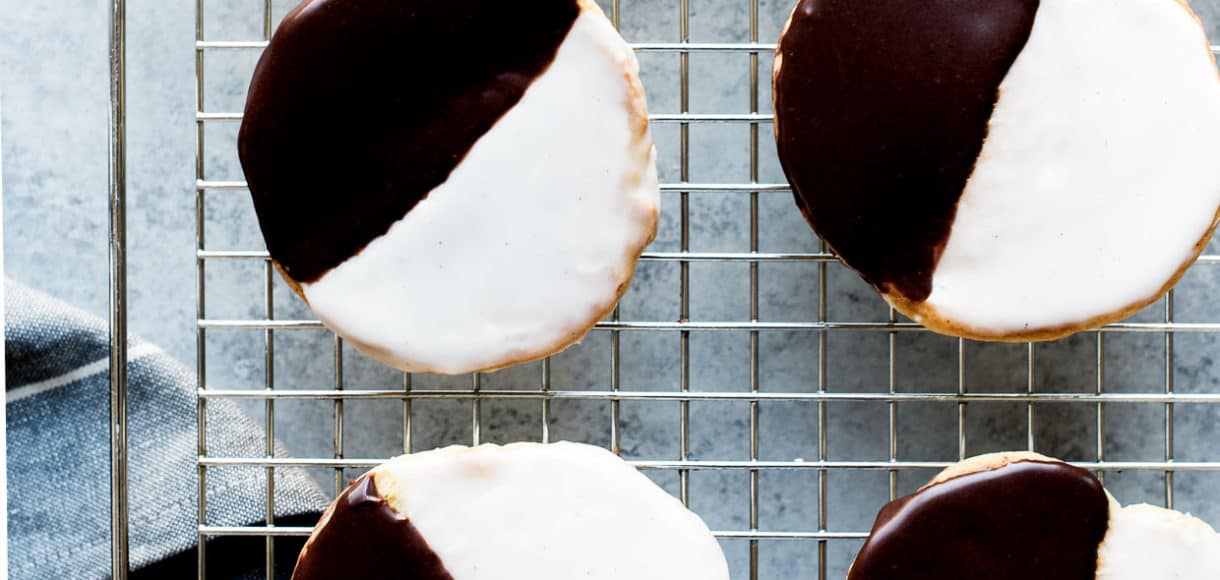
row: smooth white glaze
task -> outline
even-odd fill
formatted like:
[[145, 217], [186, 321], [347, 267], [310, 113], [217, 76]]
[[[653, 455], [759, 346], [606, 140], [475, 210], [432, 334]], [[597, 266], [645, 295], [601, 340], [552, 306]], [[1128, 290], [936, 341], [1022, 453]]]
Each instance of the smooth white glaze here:
[[405, 514], [456, 580], [538, 579], [543, 580], [728, 580], [727, 564], [717, 541], [700, 518], [634, 468], [602, 448], [570, 443], [543, 444], [521, 443], [506, 446], [454, 447], [400, 457], [373, 470], [378, 491], [398, 513]]
[[586, 6], [563, 42], [551, 67], [532, 84], [519, 103], [477, 142], [446, 182], [434, 190], [384, 235], [315, 282], [301, 285], [306, 297], [318, 318], [361, 350], [390, 365], [410, 371], [454, 374], [496, 368], [541, 357], [570, 345], [615, 304], [620, 288], [629, 281], [637, 254], [654, 235], [659, 198], [654, 153], [643, 115], [642, 98], [632, 81], [639, 67], [632, 52], [600, 11]]
[[1098, 580], [1215, 580], [1220, 577], [1220, 536], [1205, 522], [1185, 514], [1147, 505], [1135, 505], [1124, 508], [1111, 516], [1110, 528], [1099, 552]]
[[1220, 200], [1220, 79], [1199, 22], [1175, 0], [1042, 0], [1029, 41], [1003, 83], [984, 148], [963, 195], [948, 241], [933, 276], [933, 290], [927, 302], [941, 317], [990, 334], [1004, 334], [1074, 325], [1126, 309], [1155, 296], [1187, 261], [1213, 222]]

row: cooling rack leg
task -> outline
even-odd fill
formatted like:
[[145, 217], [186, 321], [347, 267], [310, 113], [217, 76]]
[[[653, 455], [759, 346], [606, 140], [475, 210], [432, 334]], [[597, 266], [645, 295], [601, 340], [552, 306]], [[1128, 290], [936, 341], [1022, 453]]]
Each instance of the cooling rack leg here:
[[1032, 452], [1036, 452], [1035, 427], [1035, 416], [1034, 405], [1032, 401], [1036, 388], [1037, 351], [1036, 344], [1032, 342], [1027, 345], [1027, 372], [1026, 393], [1029, 398], [1026, 403], [1027, 439], [1027, 451]]
[[[759, 470], [751, 469], [749, 473], [749, 528], [752, 533], [757, 533], [759, 528]], [[750, 114], [759, 113], [759, 53], [753, 52], [749, 54], [750, 76]], [[753, 190], [750, 194], [750, 252], [756, 255], [759, 250], [759, 192]], [[750, 387], [752, 393], [759, 393], [759, 331], [750, 331]], [[750, 183], [759, 183], [759, 122], [752, 122], [749, 127], [750, 133]], [[750, 403], [750, 459], [756, 462], [759, 458], [759, 402], [753, 399]], [[759, 321], [759, 263], [753, 260], [750, 264], [750, 321]], [[759, 543], [756, 538], [749, 541], [749, 580], [759, 580]], [[759, 0], [750, 0], [750, 22], [749, 37], [751, 43], [757, 43], [759, 38]]]
[[966, 421], [967, 405], [963, 398], [967, 395], [966, 374], [966, 340], [958, 338], [957, 342], [958, 360], [958, 367], [957, 372], [958, 378], [957, 393], [959, 398], [957, 423], [958, 427], [958, 461], [963, 461], [967, 454], [967, 444]]
[[[611, 392], [617, 392], [620, 388], [619, 382], [620, 372], [620, 332], [612, 329], [610, 339], [610, 362], [611, 366], [610, 385]], [[616, 398], [610, 401], [610, 437], [611, 451], [616, 455], [621, 455], [620, 410], [620, 401]], [[620, 307], [616, 306], [612, 314], [612, 321], [618, 322], [620, 318]]]
[[482, 438], [481, 434], [482, 426], [481, 418], [482, 400], [480, 396], [480, 392], [482, 388], [483, 377], [482, 373], [474, 373], [472, 376], [472, 415], [471, 432], [472, 446], [478, 446], [481, 442]]
[[402, 375], [402, 389], [404, 393], [402, 400], [403, 421], [402, 430], [402, 451], [404, 454], [413, 452], [412, 435], [412, 419], [413, 407], [410, 395], [412, 384], [411, 374], [404, 372]]
[[[275, 453], [275, 399], [269, 397], [264, 403], [264, 453], [267, 458], [273, 458]], [[270, 393], [274, 391], [275, 380], [274, 375], [274, 330], [267, 328], [264, 332], [264, 390]], [[266, 481], [265, 498], [266, 507], [265, 520], [268, 526], [275, 525], [275, 467], [267, 467], [264, 471]], [[273, 282], [275, 273], [272, 263], [267, 261], [264, 268], [264, 315], [269, 319], [274, 319]], [[269, 535], [265, 540], [265, 555], [264, 564], [266, 580], [275, 580], [275, 537]]]
[[[891, 400], [888, 404], [889, 458], [891, 463], [897, 462], [898, 446], [897, 421], [897, 401]], [[896, 396], [897, 332], [890, 332], [888, 338], [888, 391], [891, 396]], [[892, 502], [897, 498], [898, 490], [898, 470], [892, 468], [889, 472], [889, 498]], [[897, 311], [891, 307], [889, 311], [889, 322], [892, 324], [897, 322]]]
[[[344, 436], [344, 398], [336, 398], [333, 402], [332, 456], [337, 460], [343, 459], [345, 453]], [[334, 387], [336, 391], [343, 391], [345, 383], [343, 361], [343, 340], [336, 335], [333, 339], [334, 343], [333, 353], [334, 361]], [[333, 491], [337, 497], [346, 486], [343, 467], [336, 467], [333, 473], [334, 483]]]
[[[1165, 367], [1165, 393], [1168, 397], [1172, 397], [1174, 393], [1174, 332], [1166, 332], [1164, 337]], [[1167, 465], [1172, 463], [1174, 459], [1174, 406], [1173, 402], [1167, 402], [1164, 409], [1165, 441], [1165, 461]], [[1167, 469], [1164, 474], [1165, 500], [1165, 508], [1174, 509], [1174, 471]], [[1174, 321], [1174, 290], [1170, 290], [1165, 299], [1165, 306], [1164, 319], [1167, 326]]]
[[[275, 348], [274, 331], [267, 328], [264, 332], [265, 351], [264, 356], [265, 391], [272, 392], [275, 386], [274, 371]], [[269, 397], [264, 403], [265, 431], [265, 453], [268, 458], [275, 457], [275, 400]], [[274, 268], [271, 262], [267, 260], [264, 270], [264, 314], [267, 319], [274, 319]], [[274, 467], [269, 467], [265, 469], [266, 485], [266, 508], [265, 519], [268, 526], [275, 525], [275, 502], [276, 492]], [[275, 559], [275, 536], [270, 535], [265, 538], [265, 559], [264, 564], [266, 580], [274, 580], [276, 576]], [[263, 36], [269, 42], [272, 34], [272, 0], [263, 0]]]
[[[1099, 398], [1105, 393], [1105, 334], [1097, 331], [1095, 376], [1096, 382], [1095, 391]], [[1105, 425], [1104, 404], [1100, 402], [1096, 404], [1096, 462], [1104, 464], [1105, 460]], [[1105, 485], [1105, 471], [1100, 469], [1097, 473], [1099, 480]]]
[[[613, 329], [610, 333], [610, 363], [611, 367], [610, 382], [610, 388], [612, 392], [617, 392], [620, 387], [619, 383], [620, 369], [620, 332]], [[620, 401], [613, 398], [610, 402], [610, 441], [611, 451], [616, 455], [621, 455], [620, 425]], [[611, 9], [611, 19], [616, 30], [620, 30], [620, 0], [612, 0]], [[616, 304], [611, 317], [611, 321], [616, 323], [620, 321], [620, 306]]]
[[109, 54], [110, 73], [109, 120], [110, 133], [109, 170], [109, 211], [110, 217], [109, 258], [110, 320], [110, 408], [112, 577], [118, 580], [127, 578], [128, 567], [127, 450], [127, 331], [126, 266], [125, 97], [125, 55], [126, 9], [125, 0], [112, 0]]
[[[828, 489], [827, 470], [820, 468], [817, 472], [818, 478], [818, 532], [824, 534], [828, 532]], [[823, 330], [818, 332], [817, 361], [817, 391], [819, 395], [825, 395], [827, 391], [827, 332]], [[818, 460], [824, 463], [827, 459], [827, 411], [825, 399], [818, 399], [817, 406], [818, 445]], [[818, 262], [818, 321], [824, 323], [827, 319], [827, 262]], [[828, 556], [828, 542], [824, 539], [818, 539], [818, 580], [827, 580]], [[819, 253], [827, 253], [829, 249], [825, 241], [820, 241]]]
[[[680, 111], [683, 115], [689, 112], [690, 84], [689, 50], [682, 50], [680, 54]], [[689, 331], [683, 329], [680, 333], [680, 391], [687, 392], [690, 386]], [[690, 308], [689, 261], [680, 261], [680, 319], [684, 322], [689, 320]], [[680, 127], [680, 178], [683, 183], [689, 183], [690, 152], [689, 123], [681, 122]], [[689, 252], [690, 228], [689, 192], [684, 190], [680, 194], [681, 215], [680, 228], [680, 246], [683, 253]], [[680, 408], [680, 460], [687, 461], [689, 451], [689, 400], [679, 401]], [[680, 0], [680, 43], [689, 43], [689, 31], [690, 13], [688, 0]], [[683, 504], [689, 507], [689, 470], [679, 469], [680, 498]]]
[[[206, 262], [198, 255], [206, 249], [205, 229], [206, 217], [206, 189], [197, 186], [195, 204], [196, 234], [196, 319], [201, 320], [206, 319]], [[200, 531], [207, 525], [207, 467], [199, 460], [197, 468], [197, 526]], [[196, 327], [196, 378], [198, 389], [207, 389], [206, 364], [206, 328]], [[207, 456], [207, 398], [197, 397], [197, 456], [201, 460]], [[203, 122], [197, 117], [195, 125], [195, 145], [196, 149], [195, 172], [197, 182], [205, 178], [204, 152], [205, 148], [205, 134]], [[195, 84], [196, 111], [204, 111], [204, 52], [196, 47], [195, 60]], [[207, 578], [207, 535], [201, 532], [197, 535], [197, 561], [196, 578], [202, 580]], [[195, 28], [196, 46], [204, 40], [205, 0], [196, 0]]]
[[551, 357], [547, 357], [542, 361], [540, 381], [541, 400], [540, 433], [540, 442], [545, 443], [550, 443], [550, 434], [549, 427], [551, 414], [550, 411], [550, 401], [549, 397], [551, 374]]

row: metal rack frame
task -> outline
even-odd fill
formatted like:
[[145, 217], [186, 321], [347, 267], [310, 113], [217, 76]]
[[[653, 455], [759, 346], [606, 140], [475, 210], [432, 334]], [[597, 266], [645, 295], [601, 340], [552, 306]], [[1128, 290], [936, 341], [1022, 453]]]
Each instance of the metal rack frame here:
[[[1164, 304], [1163, 321], [1116, 323], [1096, 331], [1096, 392], [1069, 394], [1036, 392], [1036, 348], [1029, 344], [1027, 386], [1025, 393], [972, 394], [966, 385], [966, 341], [959, 340], [956, 393], [899, 393], [896, 388], [895, 344], [898, 333], [925, 331], [916, 324], [900, 322], [892, 309], [886, 322], [828, 321], [826, 299], [827, 265], [836, 260], [823, 243], [818, 252], [759, 252], [759, 200], [761, 194], [789, 192], [787, 184], [759, 182], [760, 128], [772, 121], [759, 104], [760, 85], [771, 77], [759, 68], [759, 54], [773, 51], [776, 46], [759, 42], [759, 0], [738, 0], [749, 5], [748, 43], [690, 43], [690, 0], [677, 0], [681, 14], [676, 42], [648, 42], [632, 44], [638, 52], [678, 53], [681, 86], [679, 111], [651, 115], [651, 122], [679, 125], [680, 181], [662, 184], [662, 191], [677, 193], [681, 203], [679, 252], [646, 252], [642, 260], [680, 264], [680, 322], [623, 320], [617, 312], [596, 327], [610, 334], [610, 380], [604, 390], [558, 390], [551, 384], [550, 361], [543, 361], [536, 390], [486, 390], [481, 374], [472, 375], [468, 390], [423, 390], [412, 387], [412, 377], [405, 373], [396, 389], [345, 391], [341, 339], [334, 338], [335, 371], [333, 389], [277, 391], [273, 374], [276, 333], [322, 326], [314, 320], [276, 320], [273, 305], [274, 268], [265, 251], [213, 251], [205, 248], [205, 198], [215, 192], [244, 189], [244, 182], [205, 180], [204, 128], [207, 123], [240, 121], [241, 113], [205, 111], [204, 56], [217, 51], [257, 51], [265, 47], [273, 31], [271, 0], [263, 0], [262, 39], [207, 39], [204, 33], [205, 0], [196, 0], [196, 260], [198, 385], [199, 577], [206, 577], [206, 539], [221, 536], [265, 537], [267, 578], [273, 578], [275, 537], [308, 535], [310, 528], [275, 526], [274, 470], [284, 467], [332, 467], [336, 492], [344, 486], [343, 468], [375, 466], [381, 458], [347, 458], [343, 439], [344, 401], [364, 399], [400, 400], [404, 412], [403, 452], [412, 451], [412, 402], [425, 399], [470, 400], [472, 443], [480, 442], [482, 402], [487, 399], [528, 399], [541, 405], [540, 440], [550, 441], [551, 402], [568, 399], [608, 402], [611, 450], [620, 453], [620, 401], [675, 401], [679, 403], [680, 445], [676, 460], [632, 462], [642, 469], [677, 471], [682, 502], [690, 504], [689, 474], [699, 470], [733, 470], [749, 472], [749, 529], [716, 531], [718, 537], [748, 541], [750, 580], [759, 578], [759, 542], [795, 539], [817, 541], [819, 579], [827, 578], [827, 545], [834, 540], [862, 540], [867, 532], [827, 528], [827, 476], [835, 470], [877, 470], [889, 473], [890, 498], [897, 496], [899, 471], [943, 468], [947, 462], [904, 461], [898, 458], [897, 404], [905, 402], [957, 403], [958, 458], [965, 458], [967, 405], [972, 402], [1015, 402], [1026, 404], [1028, 449], [1035, 449], [1035, 403], [1071, 403], [1096, 406], [1096, 461], [1078, 464], [1097, 471], [1138, 470], [1164, 473], [1164, 503], [1172, 508], [1176, 471], [1220, 471], [1220, 463], [1174, 461], [1173, 418], [1175, 403], [1220, 404], [1220, 394], [1183, 394], [1175, 392], [1173, 366], [1175, 333], [1220, 332], [1220, 323], [1176, 323], [1172, 292]], [[128, 566], [126, 491], [126, 407], [125, 42], [126, 0], [111, 0], [110, 186], [111, 386], [113, 576], [126, 579]], [[889, 341], [888, 384], [875, 393], [837, 393], [827, 391], [826, 342], [829, 332], [887, 333]], [[888, 461], [833, 461], [827, 455], [827, 404], [842, 401], [874, 401], [888, 405]], [[1150, 333], [1164, 337], [1166, 370], [1163, 394], [1123, 394], [1105, 392], [1105, 338], [1110, 333]], [[263, 467], [267, 477], [266, 527], [220, 527], [208, 525], [205, 516], [208, 469], [220, 466]], [[619, 338], [622, 332], [676, 331], [680, 338], [681, 386], [674, 392], [631, 391], [620, 384]], [[700, 52], [744, 53], [749, 56], [749, 110], [733, 114], [702, 114], [690, 111], [690, 54]], [[689, 343], [691, 332], [741, 331], [749, 333], [750, 377], [748, 392], [707, 392], [691, 388]], [[763, 392], [759, 385], [759, 333], [778, 329], [818, 334], [817, 390], [793, 393]], [[729, 192], [750, 197], [750, 252], [690, 252], [690, 194], [702, 192]], [[743, 401], [749, 404], [749, 461], [690, 460], [690, 402], [713, 400]], [[759, 531], [759, 474], [771, 470], [811, 470], [817, 473], [818, 513], [815, 529], [780, 532]], [[221, 327], [262, 331], [266, 368], [262, 391], [210, 389], [205, 374], [207, 332]], [[690, 264], [706, 261], [748, 263], [750, 296], [749, 319], [729, 322], [690, 321]], [[805, 322], [762, 322], [759, 316], [759, 264], [771, 262], [807, 262], [817, 264], [819, 295], [817, 320]], [[690, 183], [690, 126], [711, 123], [743, 123], [749, 126], [749, 181], [727, 183]], [[333, 401], [333, 457], [290, 459], [274, 458], [275, 404], [284, 398]], [[763, 461], [759, 452], [759, 405], [766, 401], [802, 401], [817, 404], [818, 456], [810, 460]], [[206, 406], [211, 399], [261, 399], [265, 405], [266, 457], [253, 459], [208, 456]], [[253, 320], [209, 319], [205, 301], [205, 263], [218, 260], [263, 261], [264, 319]], [[1105, 403], [1139, 403], [1164, 407], [1164, 461], [1114, 462], [1105, 460]], [[613, 0], [609, 17], [618, 26], [621, 2]], [[1204, 255], [1199, 263], [1220, 265], [1220, 255]]]

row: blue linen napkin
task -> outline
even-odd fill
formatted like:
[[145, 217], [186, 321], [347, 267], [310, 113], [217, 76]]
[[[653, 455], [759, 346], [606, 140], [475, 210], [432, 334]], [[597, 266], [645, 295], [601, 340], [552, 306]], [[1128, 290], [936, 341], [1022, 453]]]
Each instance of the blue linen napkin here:
[[[5, 280], [5, 336], [8, 457], [10, 554], [8, 574], [11, 579], [84, 579], [109, 577], [110, 559], [108, 330], [105, 321], [12, 281]], [[196, 408], [194, 373], [149, 343], [133, 340], [129, 346], [129, 536], [131, 565], [145, 578], [186, 578], [195, 577], [197, 533]], [[207, 470], [208, 525], [237, 526], [260, 524], [266, 520], [266, 476], [263, 468], [215, 468]], [[208, 455], [262, 458], [265, 448], [264, 430], [229, 400], [208, 401]], [[275, 470], [276, 525], [312, 525], [326, 505], [327, 497], [302, 469]], [[224, 538], [208, 542], [208, 578], [264, 578], [264, 538]], [[303, 538], [277, 539], [277, 577], [288, 577]], [[278, 445], [276, 456], [287, 456]]]

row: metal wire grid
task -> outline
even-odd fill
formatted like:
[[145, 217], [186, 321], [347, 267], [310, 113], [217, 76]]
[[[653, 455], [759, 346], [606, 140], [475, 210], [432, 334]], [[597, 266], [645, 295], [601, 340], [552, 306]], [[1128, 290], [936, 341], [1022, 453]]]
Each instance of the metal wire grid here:
[[[642, 260], [680, 264], [680, 320], [676, 322], [621, 320], [618, 310], [597, 328], [609, 333], [610, 385], [598, 391], [553, 389], [550, 360], [542, 361], [537, 390], [485, 390], [482, 375], [472, 375], [469, 390], [424, 390], [413, 388], [411, 375], [403, 374], [400, 389], [344, 391], [343, 341], [334, 338], [334, 384], [330, 390], [276, 390], [273, 363], [276, 332], [321, 327], [315, 320], [275, 320], [273, 295], [274, 269], [265, 251], [210, 250], [205, 247], [205, 199], [227, 190], [244, 190], [244, 182], [205, 180], [205, 124], [240, 120], [240, 113], [205, 111], [205, 55], [218, 51], [264, 49], [273, 29], [272, 0], [263, 0], [261, 40], [209, 40], [204, 33], [205, 0], [196, 0], [196, 203], [197, 233], [198, 481], [199, 578], [206, 578], [206, 540], [224, 535], [266, 538], [266, 578], [275, 577], [275, 536], [306, 536], [311, 528], [275, 525], [275, 469], [287, 467], [333, 468], [336, 494], [344, 485], [344, 469], [371, 467], [382, 459], [345, 457], [343, 436], [344, 401], [362, 399], [400, 400], [403, 410], [403, 452], [412, 452], [412, 401], [427, 399], [458, 399], [471, 401], [471, 444], [480, 443], [482, 402], [487, 399], [524, 399], [537, 401], [541, 408], [540, 440], [550, 441], [551, 402], [559, 400], [606, 401], [609, 405], [611, 450], [621, 452], [620, 401], [675, 401], [679, 403], [680, 443], [677, 460], [633, 461], [640, 469], [677, 471], [681, 501], [690, 504], [690, 473], [699, 469], [749, 472], [749, 529], [716, 531], [718, 538], [748, 541], [749, 578], [759, 579], [759, 545], [765, 541], [802, 540], [817, 542], [817, 577], [826, 579], [828, 542], [863, 539], [866, 531], [827, 528], [827, 474], [837, 470], [876, 470], [888, 472], [890, 499], [897, 496], [900, 471], [944, 468], [947, 462], [899, 460], [897, 404], [907, 402], [957, 403], [958, 459], [967, 454], [966, 416], [970, 402], [1014, 402], [1026, 404], [1028, 450], [1035, 449], [1035, 403], [1074, 403], [1096, 406], [1096, 461], [1079, 463], [1101, 474], [1123, 469], [1164, 473], [1164, 504], [1173, 507], [1176, 471], [1220, 471], [1220, 462], [1174, 462], [1174, 406], [1179, 403], [1220, 404], [1220, 394], [1187, 394], [1174, 392], [1174, 334], [1220, 331], [1220, 322], [1175, 323], [1173, 293], [1165, 301], [1162, 321], [1114, 323], [1096, 332], [1096, 384], [1094, 393], [1037, 393], [1035, 345], [1028, 345], [1025, 393], [973, 394], [967, 389], [967, 341], [957, 340], [957, 388], [955, 393], [900, 393], [897, 389], [896, 341], [899, 333], [924, 331], [917, 325], [900, 321], [892, 309], [886, 322], [831, 322], [827, 316], [827, 265], [836, 260], [823, 243], [817, 252], [759, 252], [759, 196], [764, 193], [789, 191], [786, 183], [760, 183], [760, 128], [772, 119], [760, 111], [759, 86], [770, 77], [759, 69], [759, 53], [774, 51], [774, 44], [759, 43], [759, 0], [740, 0], [749, 6], [749, 42], [730, 43], [690, 43], [690, 0], [677, 0], [680, 12], [678, 42], [634, 43], [638, 52], [678, 53], [681, 88], [678, 112], [651, 115], [652, 122], [679, 125], [680, 180], [662, 185], [662, 191], [678, 193], [680, 201], [680, 252], [647, 252]], [[112, 0], [111, 280], [113, 337], [126, 336], [125, 239], [125, 191], [124, 0]], [[885, 392], [837, 393], [827, 391], [826, 337], [833, 332], [871, 332], [888, 334], [888, 384]], [[621, 332], [676, 331], [680, 338], [681, 385], [676, 392], [625, 391], [620, 384], [619, 338]], [[744, 53], [749, 56], [749, 110], [739, 114], [703, 114], [690, 112], [690, 54], [698, 52]], [[827, 452], [827, 404], [844, 401], [876, 401], [888, 406], [888, 461], [829, 460]], [[691, 332], [748, 331], [750, 360], [748, 392], [712, 392], [691, 389], [689, 340]], [[1164, 337], [1165, 371], [1163, 394], [1108, 393], [1105, 384], [1105, 339], [1110, 333], [1150, 333]], [[750, 196], [749, 253], [690, 251], [690, 194], [703, 192], [726, 192]], [[262, 467], [266, 477], [266, 527], [208, 526], [206, 496], [208, 468], [228, 466]], [[749, 461], [690, 460], [690, 403], [694, 401], [741, 401], [749, 404]], [[817, 529], [776, 532], [759, 530], [759, 474], [771, 470], [812, 470], [817, 474]], [[749, 321], [703, 322], [690, 320], [690, 264], [709, 261], [749, 264]], [[716, 123], [747, 123], [749, 128], [749, 182], [690, 183], [690, 126]], [[819, 292], [816, 322], [762, 322], [759, 315], [759, 264], [771, 262], [816, 263]], [[253, 391], [210, 389], [206, 374], [206, 332], [221, 327], [262, 331], [265, 388]], [[817, 333], [816, 391], [767, 393], [759, 386], [760, 331], [791, 331]], [[1164, 461], [1114, 462], [1105, 460], [1105, 407], [1108, 402], [1164, 405]], [[284, 459], [274, 457], [275, 404], [284, 398], [333, 401], [333, 457]], [[209, 319], [205, 301], [205, 263], [217, 260], [263, 261], [263, 320]], [[207, 401], [226, 398], [263, 400], [266, 435], [265, 458], [210, 457], [207, 452]], [[816, 460], [761, 460], [759, 450], [759, 405], [768, 401], [801, 401], [815, 404], [818, 438]], [[127, 576], [125, 395], [125, 340], [112, 340], [113, 528], [115, 578]], [[620, 1], [612, 0], [609, 15], [617, 27], [620, 19]], [[1201, 264], [1220, 264], [1220, 254], [1200, 257]]]

